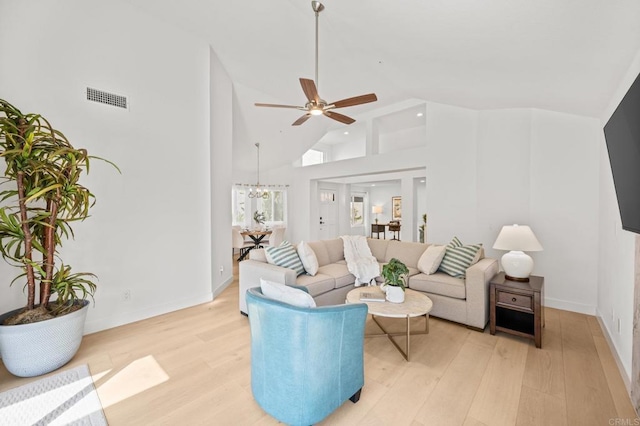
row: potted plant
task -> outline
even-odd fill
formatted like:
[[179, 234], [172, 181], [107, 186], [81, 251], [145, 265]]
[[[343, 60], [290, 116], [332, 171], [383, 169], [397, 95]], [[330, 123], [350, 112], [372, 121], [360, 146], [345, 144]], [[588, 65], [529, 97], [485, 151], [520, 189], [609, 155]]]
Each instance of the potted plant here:
[[395, 258], [392, 258], [389, 263], [385, 264], [382, 269], [382, 276], [385, 280], [383, 288], [386, 293], [386, 299], [391, 302], [396, 303], [400, 303], [404, 302], [404, 293], [406, 286], [405, 276], [409, 273], [407, 266], [402, 262]]
[[264, 212], [260, 212], [256, 210], [254, 213], [253, 218], [257, 225], [255, 225], [259, 228], [262, 228], [264, 225], [266, 218]]
[[427, 219], [427, 215], [426, 213], [422, 215], [423, 225], [422, 223], [419, 227], [419, 242], [421, 243], [425, 243], [426, 241], [426, 231]]
[[92, 193], [79, 182], [81, 175], [89, 170], [90, 157], [85, 149], [74, 148], [64, 135], [39, 114], [24, 114], [8, 102], [0, 99], [0, 154], [6, 165], [0, 185], [0, 253], [7, 262], [21, 270], [11, 283], [25, 285], [27, 299], [26, 306], [0, 316], [0, 355], [5, 366], [12, 374], [25, 377], [43, 374], [61, 367], [75, 355], [82, 339], [89, 298], [93, 298], [96, 287], [94, 274], [87, 272], [72, 272], [71, 266], [60, 259], [59, 248], [64, 240], [73, 236], [72, 223], [86, 219], [95, 200]]

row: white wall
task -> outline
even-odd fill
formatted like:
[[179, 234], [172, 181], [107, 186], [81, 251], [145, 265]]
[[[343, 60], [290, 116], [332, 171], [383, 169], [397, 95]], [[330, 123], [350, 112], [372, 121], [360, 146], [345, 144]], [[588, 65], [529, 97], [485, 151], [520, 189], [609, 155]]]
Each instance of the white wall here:
[[356, 139], [342, 144], [331, 145], [331, 152], [330, 161], [337, 161], [354, 158], [361, 157], [365, 155], [366, 148], [365, 141]]
[[[377, 205], [381, 205], [383, 208], [383, 213], [378, 214], [379, 223], [388, 223], [392, 218], [391, 198], [395, 196], [401, 196], [401, 185], [398, 181], [398, 184], [370, 187], [370, 203], [372, 206]], [[375, 223], [375, 214], [371, 214], [371, 223]]]
[[425, 126], [417, 126], [388, 133], [381, 133], [379, 136], [379, 148], [378, 152], [382, 154], [394, 151], [419, 147], [424, 145]]
[[[599, 150], [600, 166], [599, 193], [600, 198], [599, 211], [598, 278], [597, 309], [611, 341], [615, 347], [621, 364], [627, 374], [625, 378], [628, 385], [632, 374], [634, 303], [634, 285], [635, 263], [634, 257], [636, 234], [623, 230], [622, 227], [604, 133], [600, 132]], [[638, 51], [634, 60], [621, 80], [618, 90], [614, 93], [608, 106], [600, 118], [600, 128], [604, 127], [637, 76], [640, 72], [640, 51]], [[620, 319], [621, 331], [617, 331], [618, 317]]]
[[545, 294], [547, 305], [554, 307], [595, 315], [597, 303], [597, 262], [598, 228], [599, 122], [594, 119], [534, 109], [532, 119], [530, 224], [544, 248], [543, 252], [533, 254], [537, 270], [545, 277]]
[[[627, 383], [631, 376], [632, 350], [633, 341], [634, 287], [634, 268], [635, 234], [622, 229], [622, 227], [606, 144], [603, 132], [599, 148], [600, 158], [600, 169], [599, 194], [600, 198], [599, 213], [598, 273], [597, 314], [601, 319], [611, 340], [615, 347], [627, 375]], [[621, 324], [621, 332], [617, 333], [617, 321], [619, 317]]]
[[424, 159], [426, 167], [426, 198], [428, 209], [428, 241], [436, 243], [447, 243], [456, 235], [465, 243], [479, 242], [477, 224], [477, 144], [476, 140], [478, 113], [472, 110], [428, 102], [426, 110], [427, 149]]
[[[85, 183], [98, 198], [90, 219], [75, 226], [76, 240], [65, 243], [64, 259], [78, 271], [93, 271], [100, 277], [95, 307], [90, 308], [86, 328], [88, 333], [210, 300], [211, 284], [209, 140], [209, 47], [190, 35], [159, 22], [120, 2], [34, 0], [27, 2], [2, 2], [0, 13], [0, 68], [0, 94], [23, 110], [42, 113], [77, 146], [87, 148], [90, 153], [113, 160], [122, 170], [122, 175], [96, 160]], [[83, 100], [86, 85], [128, 96], [132, 107], [127, 111]], [[21, 284], [9, 288], [6, 280], [0, 287], [0, 311], [12, 310], [20, 300]], [[124, 303], [122, 295], [125, 288], [131, 291], [132, 300]], [[7, 267], [2, 265], [2, 276], [7, 278]]]
[[233, 136], [234, 99], [232, 82], [223, 66], [211, 48], [210, 53], [210, 109], [211, 113], [210, 128], [211, 141], [210, 160], [210, 197], [211, 261], [212, 291], [214, 296], [220, 293], [233, 279], [233, 269], [231, 253], [231, 238], [229, 226], [232, 222], [231, 201], [232, 176]]

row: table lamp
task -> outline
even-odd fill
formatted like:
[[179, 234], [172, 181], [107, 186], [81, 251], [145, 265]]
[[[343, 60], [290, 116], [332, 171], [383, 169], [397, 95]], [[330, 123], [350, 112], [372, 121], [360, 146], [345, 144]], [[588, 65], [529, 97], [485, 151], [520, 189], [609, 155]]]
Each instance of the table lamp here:
[[375, 222], [377, 225], [378, 221], [378, 214], [382, 213], [383, 211], [383, 207], [378, 205], [374, 205], [372, 208], [372, 213], [376, 214]]
[[503, 226], [493, 246], [494, 249], [501, 250], [510, 250], [501, 257], [501, 263], [504, 270], [506, 279], [514, 281], [528, 282], [534, 265], [533, 260], [525, 251], [543, 251], [542, 247], [529, 226], [513, 224], [513, 225]]

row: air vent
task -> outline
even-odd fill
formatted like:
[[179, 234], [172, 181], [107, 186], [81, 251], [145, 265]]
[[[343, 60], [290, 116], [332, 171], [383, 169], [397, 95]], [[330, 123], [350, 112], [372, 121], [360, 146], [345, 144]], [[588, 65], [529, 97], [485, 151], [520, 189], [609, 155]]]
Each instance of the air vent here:
[[109, 105], [125, 109], [127, 109], [127, 98], [123, 96], [87, 87], [87, 100]]

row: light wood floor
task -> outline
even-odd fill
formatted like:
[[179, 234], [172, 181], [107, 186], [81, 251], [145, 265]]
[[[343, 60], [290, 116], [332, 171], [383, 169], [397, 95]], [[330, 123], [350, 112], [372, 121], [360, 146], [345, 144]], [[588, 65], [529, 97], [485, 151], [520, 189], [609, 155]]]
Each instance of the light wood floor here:
[[[470, 330], [457, 324], [430, 318], [430, 335], [412, 337], [411, 362], [406, 362], [386, 338], [370, 338], [365, 340], [365, 384], [360, 401], [356, 405], [348, 401], [322, 423], [329, 425], [619, 425], [635, 424], [635, 414], [612, 355], [595, 317], [547, 308], [542, 350], [536, 349], [532, 341], [499, 333], [495, 336]], [[279, 423], [262, 411], [252, 398], [250, 386], [249, 320], [238, 312], [237, 264], [234, 283], [213, 302], [105, 331], [85, 336], [80, 351], [66, 368], [85, 363], [89, 364], [110, 425], [266, 425]], [[0, 365], [0, 391], [35, 380], [14, 378]], [[368, 327], [375, 332], [375, 325], [368, 319]]]

